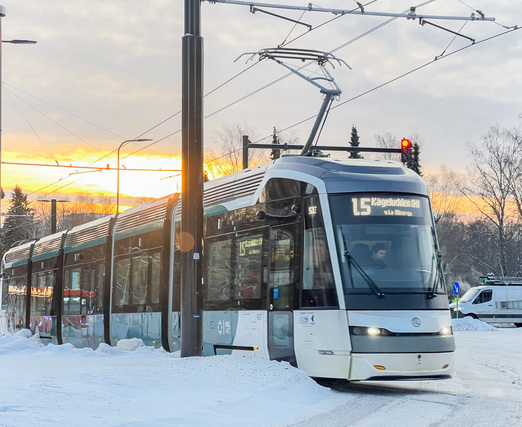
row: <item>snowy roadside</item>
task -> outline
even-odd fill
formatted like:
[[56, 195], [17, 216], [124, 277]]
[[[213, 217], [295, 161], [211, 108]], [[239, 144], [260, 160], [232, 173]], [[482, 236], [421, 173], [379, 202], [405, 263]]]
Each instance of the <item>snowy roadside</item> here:
[[461, 426], [522, 425], [522, 328], [497, 328], [472, 319], [456, 319], [453, 323], [457, 345], [457, 373], [455, 379], [444, 381], [373, 382], [348, 383], [334, 390], [319, 386], [303, 372], [285, 363], [226, 356], [202, 358], [180, 358], [175, 354], [142, 346], [138, 340], [123, 340], [116, 349], [102, 344], [98, 350], [76, 349], [71, 346], [44, 346], [26, 331], [0, 337], [0, 426], [88, 426], [102, 424], [109, 426], [291, 426], [416, 426]]

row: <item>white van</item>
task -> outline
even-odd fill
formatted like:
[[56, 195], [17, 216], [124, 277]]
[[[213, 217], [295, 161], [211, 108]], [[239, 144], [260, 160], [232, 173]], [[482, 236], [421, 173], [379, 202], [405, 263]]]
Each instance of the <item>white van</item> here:
[[450, 308], [460, 313], [458, 317], [465, 316], [469, 316], [490, 323], [513, 323], [518, 327], [522, 327], [522, 278], [499, 278], [490, 276], [484, 280], [487, 284], [469, 289], [460, 299], [457, 303], [450, 304]]

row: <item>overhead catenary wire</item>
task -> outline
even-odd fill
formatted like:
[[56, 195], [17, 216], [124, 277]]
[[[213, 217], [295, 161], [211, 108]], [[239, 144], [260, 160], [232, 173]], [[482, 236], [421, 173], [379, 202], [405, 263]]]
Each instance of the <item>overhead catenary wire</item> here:
[[[267, 85], [259, 90], [255, 91], [248, 95], [212, 113], [206, 116], [207, 118], [220, 112], [241, 101], [266, 88], [288, 76], [292, 74], [290, 72], [288, 75], [283, 77], [272, 83]], [[249, 67], [230, 79], [207, 94], [208, 95], [225, 86], [226, 84], [245, 72], [252, 67]], [[179, 114], [179, 111], [173, 115], [141, 134], [139, 135], [142, 136], [151, 130], [154, 129], [172, 118]], [[159, 140], [147, 145], [146, 147], [143, 147], [136, 151], [137, 152], [149, 147], [160, 141], [165, 139], [174, 134], [179, 133], [179, 131], [177, 131]], [[366, 34], [372, 32], [389, 22], [386, 22], [381, 24], [375, 28], [356, 38], [351, 41], [352, 42], [361, 38]], [[387, 84], [394, 80], [393, 78], [391, 81], [384, 84], [376, 87], [358, 96], [353, 98], [349, 101], [356, 99], [361, 96]], [[333, 52], [338, 50], [350, 43], [350, 41], [332, 51]], [[309, 118], [299, 122], [299, 124], [303, 123], [311, 119]], [[345, 104], [346, 102], [345, 102], [332, 108], [334, 109], [340, 106]], [[292, 124], [292, 126], [285, 128], [286, 130], [296, 126]], [[435, 0], [430, 0], [422, 4], [430, 3]], [[107, 157], [110, 153], [101, 158]], [[406, 76], [409, 73], [405, 73]], [[336, 16], [334, 19], [338, 18]], [[369, 4], [374, 2], [370, 2]], [[257, 64], [251, 65], [253, 66]]]
[[58, 164], [58, 162], [51, 151], [50, 150], [39, 135], [31, 124], [27, 119], [27, 118], [20, 109], [18, 105], [16, 104], [12, 98], [10, 93], [7, 90], [6, 93], [17, 110], [26, 123], [31, 129], [44, 148], [53, 160]]
[[[292, 75], [292, 73], [288, 73], [288, 74], [278, 79], [234, 102], [206, 116], [205, 119], [210, 117], [223, 111], [251, 96], [269, 87], [283, 79]], [[232, 81], [259, 63], [255, 63], [238, 73], [216, 88], [207, 93], [205, 96], [208, 96]], [[135, 139], [139, 138], [173, 118], [182, 112], [178, 111], [151, 128], [138, 135]], [[178, 130], [137, 150], [128, 154], [125, 158], [145, 149], [175, 134], [179, 133], [181, 129]], [[104, 155], [100, 158], [92, 162], [90, 166], [102, 160], [115, 152], [116, 152], [116, 149]], [[30, 195], [40, 192], [43, 188], [47, 188], [53, 185], [52, 183], [29, 194]], [[373, 0], [365, 4], [365, 6], [375, 2], [377, 0]], [[65, 177], [54, 183], [57, 183], [64, 179], [68, 179]], [[429, 0], [425, 3], [428, 3], [435, 0]], [[301, 69], [307, 66], [306, 64], [299, 69]], [[331, 18], [328, 22], [334, 21]], [[293, 42], [291, 40], [287, 45]], [[59, 187], [64, 188], [65, 186]], [[344, 16], [344, 14], [339, 16]]]
[[[461, 52], [465, 50], [509, 33], [521, 29], [518, 27], [513, 27], [501, 33], [497, 34], [475, 42], [474, 44], [470, 44], [444, 55], [445, 56], [437, 57], [419, 66], [389, 80], [371, 88], [336, 105], [330, 109], [333, 110], [345, 105], [356, 100], [381, 88], [398, 80], [424, 68], [436, 62]], [[284, 132], [304, 123], [314, 119], [317, 115], [313, 115], [283, 129], [279, 132]], [[256, 141], [257, 143], [261, 142], [273, 136], [272, 135], [268, 135]]]

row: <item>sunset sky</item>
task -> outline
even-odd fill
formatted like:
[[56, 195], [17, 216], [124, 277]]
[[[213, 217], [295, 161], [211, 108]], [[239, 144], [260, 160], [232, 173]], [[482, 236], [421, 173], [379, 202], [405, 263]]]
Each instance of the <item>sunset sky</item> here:
[[[479, 43], [515, 25], [522, 26], [522, 2], [510, 0], [437, 0], [417, 9], [424, 14], [470, 16], [473, 7], [494, 18], [497, 22], [432, 21], [476, 40], [476, 46], [448, 55], [472, 42], [441, 29], [406, 19], [396, 19], [377, 29], [389, 18], [347, 15], [336, 18], [333, 14], [271, 11], [310, 24], [313, 30], [261, 13], [251, 14], [248, 7], [205, 3], [201, 4], [205, 57], [205, 146], [216, 148], [217, 131], [224, 125], [245, 124], [258, 130], [250, 139], [270, 143], [273, 127], [289, 130], [281, 135], [299, 136], [299, 142], [304, 144], [314, 121], [306, 119], [317, 115], [322, 99], [318, 89], [296, 76], [285, 77], [289, 71], [271, 61], [247, 61], [248, 55], [234, 62], [241, 54], [275, 46], [301, 36], [287, 47], [316, 49], [331, 52], [350, 65], [329, 69], [343, 92], [330, 113], [320, 141], [325, 145], [347, 145], [352, 125], [356, 125], [363, 145], [374, 146], [376, 134], [393, 133], [398, 139], [416, 134], [422, 139], [421, 160], [425, 170], [435, 170], [442, 164], [461, 171], [467, 164], [466, 143], [478, 143], [491, 125], [509, 127], [520, 123], [522, 91], [522, 30]], [[2, 22], [2, 40], [22, 39], [37, 40], [35, 45], [2, 44], [2, 185], [8, 193], [16, 183], [32, 198], [52, 198], [88, 192], [113, 198], [116, 190], [116, 150], [122, 141], [139, 138], [153, 139], [154, 145], [136, 152], [147, 143], [129, 144], [122, 149], [121, 162], [126, 168], [177, 169], [181, 168], [181, 39], [183, 35], [183, 1], [105, 0], [0, 0], [7, 12]], [[159, 197], [179, 190], [180, 181], [174, 172], [121, 172], [121, 195]], [[365, 4], [368, 11], [403, 12], [410, 9], [411, 0], [379, 1]], [[102, 171], [84, 172], [74, 168], [22, 166], [10, 163], [30, 163], [100, 167]], [[324, 0], [322, 7], [349, 8], [358, 7], [354, 1]], [[445, 52], [441, 59], [364, 96], [360, 95], [430, 62]], [[307, 1], [287, 0], [286, 4], [306, 6]], [[311, 67], [304, 71], [307, 75], [316, 69]]]

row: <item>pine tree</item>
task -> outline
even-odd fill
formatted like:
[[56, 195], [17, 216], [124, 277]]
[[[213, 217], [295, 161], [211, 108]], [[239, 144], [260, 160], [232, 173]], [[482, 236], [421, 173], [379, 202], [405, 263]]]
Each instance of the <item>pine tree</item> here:
[[412, 147], [410, 149], [410, 154], [409, 159], [407, 165], [407, 167], [415, 172], [420, 176], [422, 176], [422, 173], [420, 163], [420, 145], [417, 143], [413, 143]]
[[35, 228], [34, 217], [35, 210], [30, 207], [30, 203], [27, 199], [27, 195], [23, 193], [22, 189], [17, 184], [13, 191], [10, 202], [10, 206], [7, 212], [6, 217], [3, 223], [2, 236], [2, 252], [7, 251], [14, 243], [30, 239], [34, 237]]
[[[355, 126], [352, 126], [350, 144], [353, 147], [358, 147], [360, 143], [359, 136], [357, 130]], [[353, 151], [351, 152], [350, 153], [349, 158], [358, 159], [363, 158], [360, 154], [359, 152]]]

